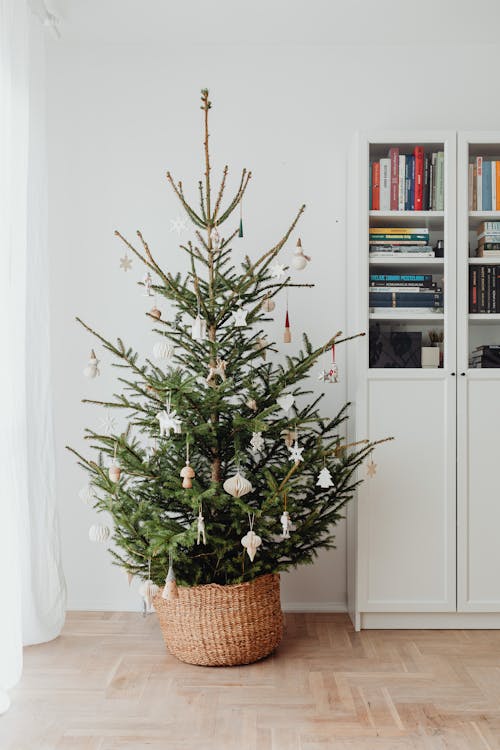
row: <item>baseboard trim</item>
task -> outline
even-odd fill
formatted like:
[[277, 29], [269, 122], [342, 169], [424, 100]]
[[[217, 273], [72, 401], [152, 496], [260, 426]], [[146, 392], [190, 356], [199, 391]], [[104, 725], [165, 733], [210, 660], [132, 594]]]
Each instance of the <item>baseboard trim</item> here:
[[494, 629], [500, 629], [500, 613], [459, 613], [455, 612], [447, 613], [411, 613], [405, 612], [401, 613], [365, 612], [360, 614], [360, 629]]
[[284, 612], [293, 613], [347, 613], [347, 606], [345, 602], [282, 602], [282, 608]]

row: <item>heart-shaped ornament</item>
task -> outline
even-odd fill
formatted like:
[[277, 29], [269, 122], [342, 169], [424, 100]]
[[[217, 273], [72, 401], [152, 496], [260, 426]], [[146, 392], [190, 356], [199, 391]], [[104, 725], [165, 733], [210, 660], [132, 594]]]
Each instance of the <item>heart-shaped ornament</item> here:
[[295, 400], [293, 395], [289, 393], [285, 393], [280, 395], [277, 399], [278, 404], [284, 411], [288, 411], [293, 405]]

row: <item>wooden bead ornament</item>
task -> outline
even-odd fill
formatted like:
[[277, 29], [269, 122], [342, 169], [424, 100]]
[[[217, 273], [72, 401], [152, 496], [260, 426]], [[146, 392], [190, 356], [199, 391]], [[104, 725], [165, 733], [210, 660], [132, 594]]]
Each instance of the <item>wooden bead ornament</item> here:
[[98, 365], [99, 365], [99, 361], [96, 356], [95, 351], [92, 349], [87, 365], [83, 371], [84, 376], [88, 378], [94, 378], [100, 375], [100, 371]]
[[286, 343], [291, 343], [292, 338], [291, 335], [288, 307], [286, 311], [285, 321], [285, 325], [283, 337], [283, 342]]

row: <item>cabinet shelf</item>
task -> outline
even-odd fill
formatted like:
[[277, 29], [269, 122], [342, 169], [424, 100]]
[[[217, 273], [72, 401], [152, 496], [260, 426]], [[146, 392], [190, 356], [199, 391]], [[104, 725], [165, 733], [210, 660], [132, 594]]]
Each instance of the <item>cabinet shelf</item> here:
[[390, 227], [394, 222], [397, 226], [401, 225], [416, 226], [420, 224], [433, 229], [442, 229], [445, 215], [445, 211], [403, 211], [395, 210], [389, 211], [369, 210], [370, 226], [382, 226], [388, 222]]
[[400, 258], [393, 256], [386, 258], [377, 257], [368, 259], [371, 266], [394, 266], [427, 267], [437, 268], [444, 266], [444, 258], [436, 258], [428, 257], [424, 258], [412, 257], [406, 257]]
[[495, 258], [473, 257], [468, 258], [469, 265], [500, 265], [500, 255]]
[[500, 220], [500, 211], [468, 211], [469, 221], [469, 228], [472, 230], [476, 229], [479, 224], [484, 221], [491, 221]]
[[[444, 313], [410, 313], [398, 312], [398, 314], [385, 313], [381, 312], [376, 312], [374, 313], [369, 313], [369, 320], [375, 320], [394, 321], [398, 322], [405, 321], [431, 322], [444, 320]], [[500, 315], [498, 317], [500, 321]]]
[[471, 323], [484, 324], [500, 324], [500, 314], [496, 313], [470, 313], [468, 317]]

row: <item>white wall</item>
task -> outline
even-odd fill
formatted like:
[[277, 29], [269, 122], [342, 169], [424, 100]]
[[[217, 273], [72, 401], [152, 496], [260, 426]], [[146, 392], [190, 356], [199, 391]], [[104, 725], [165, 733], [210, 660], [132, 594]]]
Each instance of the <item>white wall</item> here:
[[[300, 202], [309, 205], [300, 229], [305, 249], [314, 258], [303, 278], [317, 283], [316, 290], [290, 294], [290, 314], [296, 343], [303, 328], [317, 345], [338, 329], [345, 329], [345, 190], [348, 147], [355, 129], [454, 128], [498, 129], [500, 102], [493, 89], [498, 47], [281, 47], [219, 46], [175, 49], [162, 44], [147, 48], [69, 41], [50, 42], [48, 56], [49, 104], [50, 224], [53, 362], [55, 389], [58, 484], [70, 608], [135, 609], [139, 603], [135, 591], [129, 591], [123, 572], [111, 567], [105, 548], [89, 544], [86, 531], [95, 516], [76, 496], [86, 479], [64, 447], [67, 443], [84, 451], [83, 427], [98, 424], [99, 410], [79, 403], [82, 396], [104, 398], [113, 391], [108, 359], [103, 355], [102, 378], [87, 382], [81, 374], [93, 341], [73, 322], [76, 313], [110, 337], [119, 335], [142, 351], [150, 349], [151, 339], [144, 313], [148, 304], [134, 283], [143, 276], [137, 262], [127, 275], [118, 268], [123, 250], [112, 231], [117, 227], [130, 238], [139, 227], [165, 266], [181, 269], [184, 257], [168, 227], [179, 210], [163, 175], [169, 168], [193, 195], [202, 169], [201, 124], [198, 96], [201, 87], [208, 86], [213, 100], [212, 143], [216, 172], [227, 161], [235, 175], [241, 166], [251, 167], [254, 175], [245, 208], [245, 251], [255, 255], [271, 245], [287, 226]], [[284, 576], [284, 601], [291, 608], [332, 609], [345, 607], [346, 576], [344, 527], [337, 528], [338, 550], [322, 554], [315, 565]], [[342, 384], [326, 387], [325, 410], [332, 414], [346, 399], [345, 373], [342, 369]], [[280, 341], [284, 314], [280, 308], [274, 330]]]

